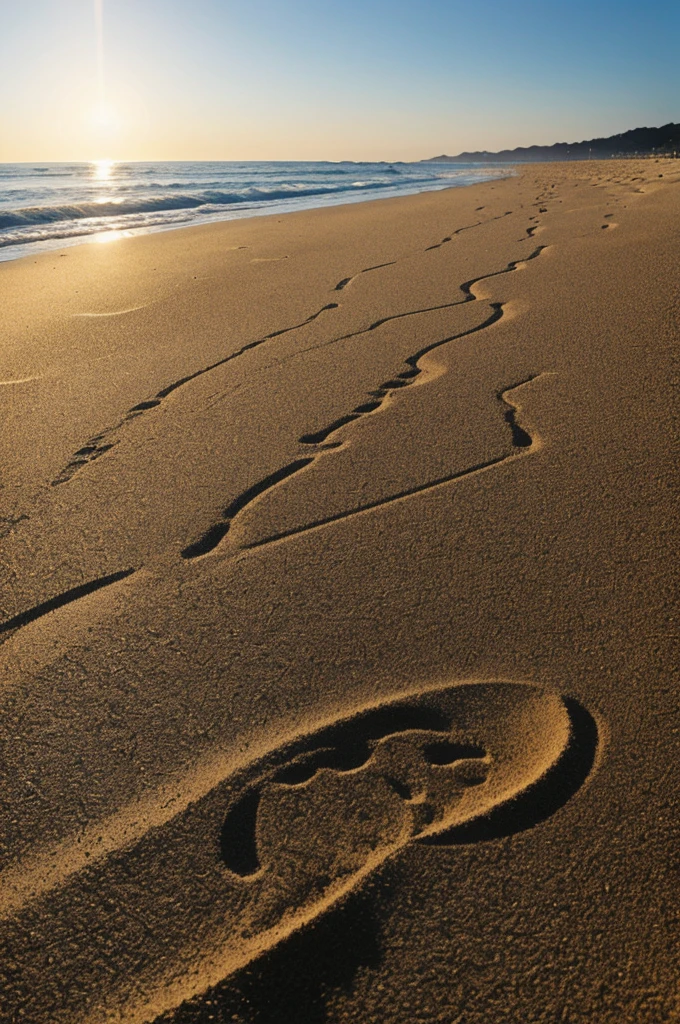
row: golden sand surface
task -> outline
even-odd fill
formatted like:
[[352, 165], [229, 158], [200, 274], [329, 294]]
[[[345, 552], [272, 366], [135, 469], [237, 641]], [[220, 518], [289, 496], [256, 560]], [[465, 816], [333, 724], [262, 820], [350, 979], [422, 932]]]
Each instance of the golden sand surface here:
[[9, 1024], [225, 1024], [660, 1024], [678, 1020], [678, 762], [677, 413], [680, 324], [680, 164], [675, 160], [528, 165], [506, 180], [409, 197], [223, 223], [84, 246], [0, 265], [1, 558], [0, 592], [0, 1021]]

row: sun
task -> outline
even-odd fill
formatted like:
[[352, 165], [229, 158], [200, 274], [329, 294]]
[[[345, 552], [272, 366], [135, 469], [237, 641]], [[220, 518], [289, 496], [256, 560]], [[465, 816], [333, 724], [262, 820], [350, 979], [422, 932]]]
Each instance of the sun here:
[[101, 102], [91, 109], [88, 118], [92, 127], [102, 132], [112, 132], [119, 128], [119, 119], [115, 108], [110, 104], [106, 102]]
[[105, 129], [111, 129], [118, 126], [118, 118], [115, 110], [109, 103], [99, 103], [93, 110], [91, 114], [91, 120], [97, 127]]

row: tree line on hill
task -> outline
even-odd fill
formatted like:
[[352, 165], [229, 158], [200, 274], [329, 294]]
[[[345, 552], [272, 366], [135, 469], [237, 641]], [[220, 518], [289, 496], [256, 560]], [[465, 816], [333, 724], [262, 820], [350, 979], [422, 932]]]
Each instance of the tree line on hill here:
[[595, 159], [614, 157], [649, 156], [680, 156], [680, 124], [670, 123], [658, 128], [641, 127], [605, 138], [598, 138], [575, 143], [559, 143], [549, 146], [520, 147], [493, 153], [488, 151], [464, 152], [454, 156], [441, 155], [422, 162], [505, 162]]

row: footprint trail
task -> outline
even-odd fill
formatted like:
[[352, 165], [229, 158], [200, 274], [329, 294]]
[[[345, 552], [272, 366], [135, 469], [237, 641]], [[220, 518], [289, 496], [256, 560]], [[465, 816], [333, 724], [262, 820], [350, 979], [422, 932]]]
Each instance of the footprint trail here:
[[117, 442], [111, 439], [128, 423], [147, 411], [158, 407], [165, 398], [186, 384], [238, 358], [271, 340], [296, 330], [316, 320], [325, 312], [338, 308], [338, 303], [327, 303], [320, 309], [298, 324], [272, 332], [261, 338], [246, 344], [233, 353], [175, 381], [158, 391], [152, 399], [146, 400], [132, 407], [116, 425], [90, 438], [86, 445], [77, 451], [72, 459], [52, 482], [52, 487], [66, 483], [80, 470], [112, 449]]
[[534, 440], [516, 421], [516, 408], [507, 397], [512, 392], [544, 375], [536, 374], [499, 393], [498, 398], [506, 408], [504, 418], [511, 430], [514, 451], [508, 455], [502, 455], [459, 471], [402, 491], [383, 499], [367, 503], [356, 508], [342, 511], [299, 527], [292, 528], [243, 545], [244, 549], [259, 548], [271, 543], [309, 532], [353, 517], [369, 511], [379, 509], [411, 497], [428, 492], [455, 481], [478, 474], [520, 457], [534, 444]]
[[[331, 435], [343, 427], [379, 410], [387, 398], [412, 384], [423, 371], [420, 363], [423, 357], [444, 345], [482, 331], [496, 323], [503, 317], [503, 303], [491, 302], [489, 315], [483, 323], [467, 331], [446, 337], [421, 348], [405, 360], [406, 368], [371, 392], [369, 396], [371, 400], [356, 407], [349, 413], [333, 422], [318, 432], [302, 435], [300, 443], [317, 449], [310, 457], [296, 460], [277, 472], [268, 476], [239, 496], [224, 510], [220, 521], [212, 525], [202, 536], [182, 550], [181, 554], [184, 559], [205, 555], [216, 548], [228, 533], [237, 514], [271, 488], [305, 469], [320, 457], [328, 457], [329, 447], [317, 450]], [[546, 246], [538, 246], [529, 256], [511, 262], [501, 270], [477, 277], [461, 284], [463, 299], [436, 309], [448, 308], [477, 300], [473, 288], [482, 281], [513, 272], [542, 253]], [[412, 491], [401, 493], [388, 501], [396, 500], [448, 482], [461, 476], [487, 468], [508, 457], [504, 456], [487, 464], [480, 464], [470, 469], [422, 486]], [[349, 510], [326, 520], [313, 523], [314, 528], [386, 503], [382, 501], [375, 505], [367, 505], [358, 510]], [[392, 320], [416, 313], [401, 313], [377, 322], [365, 331], [346, 337], [353, 337], [372, 330]], [[288, 532], [272, 536], [269, 540], [281, 539], [292, 534]], [[504, 395], [519, 385], [518, 384], [505, 390]], [[513, 429], [513, 444], [516, 433]]]
[[[419, 362], [423, 357], [442, 345], [485, 329], [503, 317], [503, 304], [490, 302], [490, 315], [482, 324], [468, 331], [442, 339], [422, 348], [405, 360], [405, 369], [370, 393], [370, 399], [319, 432], [301, 437], [300, 443], [315, 448], [310, 455], [296, 459], [265, 477], [237, 496], [224, 510], [220, 519], [195, 541], [181, 550], [182, 559], [190, 559], [208, 554], [226, 537], [236, 517], [263, 494], [303, 471], [317, 459], [330, 453], [339, 445], [327, 441], [331, 434], [351, 422], [379, 410], [387, 397], [412, 384], [422, 371]], [[81, 449], [52, 484], [65, 483], [81, 468], [110, 450], [116, 442], [105, 440], [127, 422], [149, 409], [156, 408], [164, 398], [188, 382], [264, 343], [314, 320], [327, 310], [337, 308], [337, 303], [329, 303], [300, 324], [271, 333], [265, 338], [250, 343], [214, 364], [176, 381], [159, 391], [155, 398], [135, 405], [117, 426], [97, 436]], [[74, 587], [19, 613], [0, 624], [0, 638], [6, 638], [16, 630], [56, 610], [127, 577], [137, 571], [138, 566], [111, 573]], [[255, 547], [331, 523], [448, 483], [458, 478], [482, 471], [516, 456], [506, 455], [393, 496], [389, 499], [344, 512], [293, 531], [283, 532], [244, 547]], [[478, 300], [473, 287], [483, 281], [512, 272], [540, 255], [546, 246], [539, 246], [527, 256], [510, 262], [503, 269], [471, 279], [459, 286], [464, 298], [432, 309], [443, 309]], [[364, 330], [321, 344], [328, 345], [372, 331], [391, 321], [432, 311], [427, 308], [380, 319]], [[513, 445], [518, 448], [530, 446], [516, 443], [517, 427], [510, 422], [507, 411], [505, 415], [513, 433]], [[505, 401], [505, 395], [528, 380], [505, 390], [499, 399]], [[469, 230], [478, 225], [468, 225], [457, 231]]]
[[[77, 472], [109, 452], [117, 443], [116, 436], [127, 424], [142, 414], [160, 406], [163, 400], [175, 391], [194, 380], [240, 357], [272, 340], [299, 329], [313, 322], [325, 312], [340, 308], [338, 303], [330, 301], [299, 323], [270, 333], [244, 345], [236, 351], [171, 383], [160, 390], [154, 396], [131, 407], [118, 423], [93, 436], [75, 452], [73, 457], [53, 480], [51, 486], [58, 486], [69, 482]], [[395, 265], [407, 256], [400, 259], [369, 267], [352, 276], [342, 279], [333, 290], [341, 291], [360, 275]], [[456, 235], [509, 215], [513, 212], [508, 211], [502, 215], [459, 228], [441, 242], [425, 250], [439, 247]], [[373, 329], [377, 324], [368, 328]]]

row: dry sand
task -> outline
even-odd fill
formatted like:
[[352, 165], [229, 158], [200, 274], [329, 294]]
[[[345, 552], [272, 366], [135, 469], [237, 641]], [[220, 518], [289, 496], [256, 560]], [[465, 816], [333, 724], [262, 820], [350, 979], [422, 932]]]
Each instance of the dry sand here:
[[2, 359], [1, 772], [0, 1021], [29, 1024], [249, 1023], [652, 1024], [680, 1020], [678, 985], [677, 449], [678, 342], [680, 338], [680, 164], [671, 160], [528, 166], [515, 178], [440, 193], [194, 228], [72, 249], [0, 266]]

